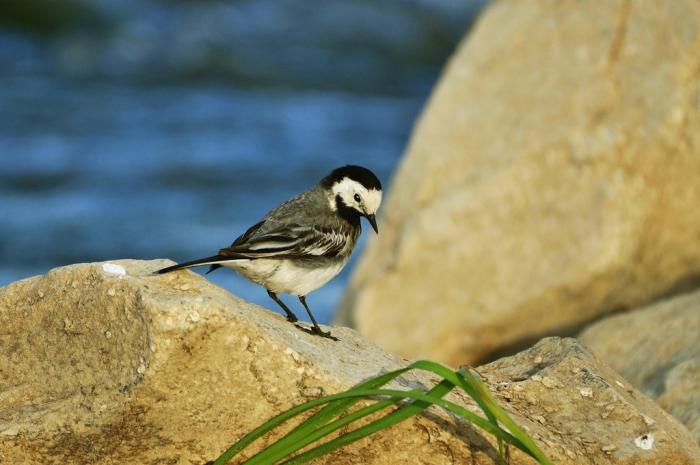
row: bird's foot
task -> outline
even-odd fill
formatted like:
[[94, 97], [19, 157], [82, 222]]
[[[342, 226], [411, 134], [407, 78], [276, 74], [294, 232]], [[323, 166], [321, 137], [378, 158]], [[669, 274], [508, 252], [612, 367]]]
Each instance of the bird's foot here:
[[321, 327], [314, 326], [310, 329], [312, 334], [322, 337], [334, 340], [334, 341], [338, 341], [339, 340], [335, 337], [331, 335], [330, 331], [324, 331], [319, 328]]
[[333, 336], [332, 336], [330, 332], [323, 331], [319, 328], [315, 327], [308, 328], [298, 324], [293, 325], [300, 330], [309, 334], [318, 336], [333, 340], [338, 342], [339, 339]]

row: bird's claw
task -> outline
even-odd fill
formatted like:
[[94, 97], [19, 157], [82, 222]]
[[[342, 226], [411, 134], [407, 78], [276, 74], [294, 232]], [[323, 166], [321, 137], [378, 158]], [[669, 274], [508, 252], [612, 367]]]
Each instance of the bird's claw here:
[[325, 337], [330, 336], [330, 331], [326, 332], [317, 327], [313, 326], [315, 327], [311, 327], [311, 332], [315, 334], [316, 335], [323, 336]]
[[323, 331], [318, 327], [312, 327], [311, 329], [311, 333], [318, 336], [330, 339], [337, 341], [338, 339], [335, 337], [331, 335], [330, 331]]
[[330, 339], [334, 341], [339, 341], [339, 339], [333, 336], [332, 336], [330, 332], [323, 331], [319, 328], [313, 327], [315, 326], [310, 327], [306, 327], [299, 324], [293, 324], [296, 328], [308, 334]]

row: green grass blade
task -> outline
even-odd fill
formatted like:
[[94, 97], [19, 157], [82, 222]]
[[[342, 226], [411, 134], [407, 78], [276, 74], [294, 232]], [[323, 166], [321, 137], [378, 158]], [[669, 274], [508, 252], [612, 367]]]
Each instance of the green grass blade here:
[[[465, 379], [457, 384], [463, 390], [473, 399], [476, 401], [488, 419], [495, 427], [499, 427], [497, 416], [493, 412], [486, 403], [482, 403], [478, 393], [478, 388]], [[499, 461], [501, 465], [505, 464], [504, 448], [503, 441], [500, 437], [497, 437], [497, 442]], [[437, 370], [442, 371], [445, 367], [435, 364]], [[455, 372], [458, 378], [457, 381], [459, 381], [459, 375], [463, 373], [460, 371]]]
[[482, 408], [486, 407], [505, 427], [527, 447], [527, 452], [539, 461], [542, 465], [551, 465], [545, 455], [534, 442], [528, 434], [524, 432], [498, 403], [497, 399], [493, 395], [483, 381], [466, 368], [458, 373], [466, 382], [470, 382], [475, 388], [477, 397], [483, 403]]
[[[259, 465], [269, 463], [274, 463], [271, 458], [279, 456], [280, 451], [288, 450], [294, 445], [310, 434], [316, 429], [324, 425], [329, 421], [344, 412], [350, 408], [362, 399], [355, 397], [342, 398], [336, 402], [330, 403], [325, 407], [307, 419], [283, 437], [251, 458], [247, 463], [249, 465]], [[412, 365], [408, 367], [386, 373], [359, 384], [351, 389], [373, 389], [381, 386], [413, 368]], [[269, 428], [266, 432], [273, 428]]]
[[418, 400], [397, 410], [390, 414], [369, 424], [352, 431], [343, 435], [315, 448], [301, 454], [284, 463], [285, 465], [300, 464], [329, 453], [339, 448], [363, 438], [375, 432], [392, 426], [424, 410], [430, 406], [436, 398], [439, 399], [451, 391], [454, 386], [451, 382], [444, 380], [427, 392], [431, 400]]
[[[253, 442], [284, 422], [315, 407], [328, 403], [327, 401], [314, 403], [310, 402], [291, 409], [269, 420], [243, 437], [216, 459], [213, 465], [225, 465], [228, 461]], [[288, 446], [287, 442], [292, 443], [307, 434], [315, 428], [327, 422], [349, 408], [361, 399], [355, 398], [351, 399], [345, 399], [333, 404], [329, 404], [282, 438], [286, 442], [281, 445], [277, 442], [269, 447], [281, 448]], [[383, 385], [404, 373], [410, 370], [422, 367], [423, 361], [417, 361], [404, 368], [392, 371], [376, 377], [359, 384], [355, 388], [363, 388], [372, 389]]]
[[[424, 393], [419, 389], [409, 391], [380, 389], [382, 390], [353, 390], [333, 396], [334, 398], [345, 397], [351, 397], [363, 399], [370, 397], [389, 397], [389, 400], [381, 401], [352, 413], [329, 424], [312, 433], [311, 437], [304, 438], [303, 443], [296, 444], [292, 451], [277, 457], [270, 457], [268, 463], [272, 463], [302, 448], [320, 438], [351, 422], [401, 401], [406, 398], [410, 398], [439, 406], [462, 417], [495, 436], [513, 444], [517, 447], [523, 447], [519, 440], [500, 428], [494, 426], [487, 420], [454, 403]], [[246, 464], [251, 464], [249, 459]]]
[[[438, 406], [446, 410], [454, 413], [497, 437], [502, 439], [515, 445], [519, 445], [519, 440], [506, 431], [498, 427], [494, 426], [491, 422], [452, 402], [433, 396], [428, 393], [424, 393], [419, 390], [409, 391], [391, 390], [384, 389], [380, 390], [370, 390], [347, 393], [347, 395], [367, 397], [388, 396], [394, 400], [405, 398], [409, 398]], [[339, 428], [330, 428], [335, 422], [328, 425], [322, 429], [329, 433]], [[337, 420], [344, 423], [337, 427], [343, 426], [349, 422], [343, 421], [350, 416]], [[358, 415], [353, 418], [354, 420], [365, 415]]]
[[[339, 418], [325, 425], [318, 428], [284, 449], [278, 449], [275, 454], [266, 454], [267, 463], [273, 463], [291, 455], [304, 448], [308, 445], [326, 436], [344, 426], [374, 413], [396, 404], [407, 398], [413, 398], [412, 394], [417, 394], [422, 393], [422, 389], [416, 389], [412, 391], [363, 390], [355, 390], [353, 389], [344, 393], [351, 399], [363, 400], [369, 397], [378, 396], [384, 397], [388, 395], [389, 399], [375, 402], [374, 404], [367, 406]], [[248, 461], [245, 465], [251, 465], [252, 461]]]
[[331, 401], [325, 398], [310, 401], [288, 410], [274, 417], [244, 436], [215, 460], [213, 465], [224, 465], [236, 455], [244, 449], [250, 444], [265, 434], [286, 421], [298, 415]]
[[[289, 410], [271, 419], [242, 438], [215, 461], [213, 465], [223, 465], [251, 443], [273, 429], [292, 418], [319, 406], [325, 406], [292, 430], [288, 434], [247, 461], [247, 465], [268, 465], [285, 458], [346, 425], [409, 398], [414, 399], [413, 403], [402, 407], [386, 416], [296, 456], [285, 462], [291, 464], [302, 463], [330, 452], [375, 432], [398, 423], [424, 410], [434, 404], [463, 417], [496, 437], [502, 459], [502, 441], [510, 443], [537, 459], [542, 465], [551, 465], [529, 436], [523, 432], [499, 405], [484, 383], [469, 371], [457, 372], [436, 363], [427, 361], [417, 361], [407, 367], [384, 374], [361, 383], [346, 392], [313, 400]], [[419, 389], [409, 391], [376, 389], [412, 369], [426, 370], [445, 378], [426, 394]], [[457, 385], [474, 399], [486, 415], [485, 419], [455, 404], [441, 398]], [[333, 421], [362, 399], [378, 396], [386, 398]], [[499, 425], [499, 421], [508, 431], [503, 430]]]
[[471, 397], [475, 400], [487, 417], [496, 419], [502, 423], [514, 436], [518, 438], [523, 447], [517, 447], [539, 461], [544, 465], [551, 465], [544, 454], [533, 441], [510, 417], [499, 405], [497, 401], [490, 391], [482, 381], [468, 370], [464, 370], [456, 372], [448, 368], [434, 362], [426, 361], [421, 361], [424, 369], [432, 372], [452, 382], [461, 388]]

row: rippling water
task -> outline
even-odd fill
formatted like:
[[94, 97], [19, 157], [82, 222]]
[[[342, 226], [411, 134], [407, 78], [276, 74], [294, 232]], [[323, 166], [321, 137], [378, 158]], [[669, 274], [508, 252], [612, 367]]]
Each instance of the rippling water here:
[[[39, 35], [20, 28], [0, 30], [0, 60], [8, 65], [0, 69], [0, 286], [69, 263], [125, 258], [172, 258], [177, 262], [209, 255], [228, 243], [278, 203], [314, 184], [332, 168], [350, 162], [372, 168], [386, 184], [402, 152], [414, 120], [443, 61], [482, 2], [469, 2], [456, 9], [447, 2], [406, 2], [427, 18], [399, 17], [391, 27], [377, 27], [395, 12], [369, 2], [333, 1], [336, 10], [321, 12], [303, 28], [294, 23], [308, 16], [298, 2], [144, 2], [146, 14], [119, 11], [116, 3], [103, 0], [96, 14], [109, 22], [95, 39], [80, 24], [64, 26], [68, 31]], [[274, 308], [264, 290], [225, 270], [209, 275], [210, 279], [244, 298]], [[328, 321], [347, 276], [348, 271], [308, 298], [321, 321]], [[429, 38], [436, 28], [441, 31], [437, 44]]]

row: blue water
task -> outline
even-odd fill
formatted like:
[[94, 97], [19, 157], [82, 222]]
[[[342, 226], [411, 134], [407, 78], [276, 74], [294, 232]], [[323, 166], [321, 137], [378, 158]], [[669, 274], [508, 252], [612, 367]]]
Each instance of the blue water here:
[[[416, 117], [443, 62], [482, 2], [468, 2], [456, 9], [441, 2], [408, 2], [414, 9], [406, 18], [370, 2], [333, 1], [336, 9], [314, 17], [304, 29], [293, 23], [306, 17], [298, 2], [241, 1], [242, 11], [220, 2], [144, 2], [146, 14], [121, 11], [115, 2], [101, 0], [98, 13], [109, 21], [107, 32], [94, 37], [79, 25], [67, 25], [61, 33], [37, 34], [19, 27], [0, 29], [0, 155], [0, 286], [65, 264], [123, 258], [188, 260], [214, 254], [278, 203], [313, 185], [334, 167], [350, 163], [368, 166], [388, 185]], [[263, 289], [224, 269], [207, 276], [210, 280], [253, 302], [275, 308]], [[353, 262], [338, 278], [309, 296], [309, 303], [321, 322], [329, 322]], [[370, 31], [388, 17], [397, 19], [394, 25]], [[432, 21], [415, 19], [415, 8], [422, 15], [433, 11]], [[436, 27], [442, 34], [437, 42], [427, 39]], [[304, 313], [295, 301], [287, 299], [300, 316]], [[357, 255], [370, 229], [366, 227]]]

